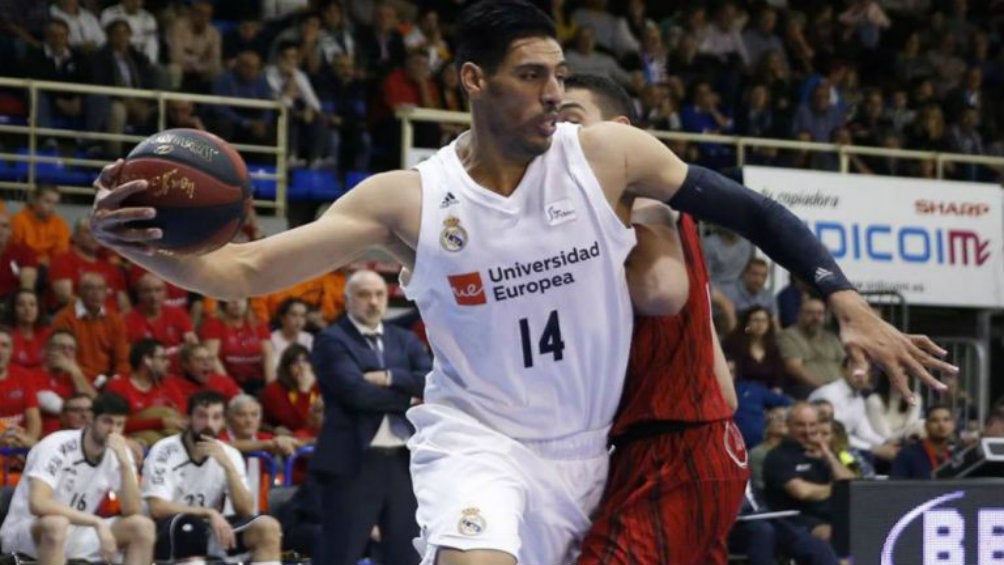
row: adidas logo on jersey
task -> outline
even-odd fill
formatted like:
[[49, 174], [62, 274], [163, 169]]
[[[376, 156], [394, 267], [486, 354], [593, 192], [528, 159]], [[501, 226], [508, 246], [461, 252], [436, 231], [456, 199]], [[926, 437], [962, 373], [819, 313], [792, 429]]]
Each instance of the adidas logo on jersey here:
[[447, 193], [441, 202], [440, 207], [442, 209], [448, 208], [448, 207], [459, 203], [459, 201], [451, 192], [447, 192]]
[[833, 273], [830, 271], [821, 267], [815, 271], [815, 282], [820, 282], [824, 280], [833, 276]]

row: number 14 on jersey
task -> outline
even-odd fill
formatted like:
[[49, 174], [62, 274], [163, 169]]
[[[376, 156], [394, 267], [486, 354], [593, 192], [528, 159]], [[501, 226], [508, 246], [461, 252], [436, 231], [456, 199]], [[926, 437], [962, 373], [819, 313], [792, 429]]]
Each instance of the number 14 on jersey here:
[[[538, 356], [553, 355], [554, 361], [561, 361], [563, 357], [563, 352], [565, 345], [562, 339], [559, 317], [557, 310], [552, 310], [548, 316], [547, 321], [537, 340], [536, 348]], [[534, 364], [534, 351], [533, 342], [536, 328], [532, 328], [528, 318], [520, 318], [519, 325], [523, 360], [525, 368], [531, 368]]]

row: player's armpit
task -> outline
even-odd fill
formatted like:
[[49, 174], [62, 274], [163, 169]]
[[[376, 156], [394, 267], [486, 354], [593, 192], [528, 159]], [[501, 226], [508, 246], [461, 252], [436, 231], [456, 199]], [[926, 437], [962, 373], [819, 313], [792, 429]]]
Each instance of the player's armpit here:
[[627, 259], [626, 270], [629, 291], [636, 314], [649, 316], [664, 315], [675, 315], [683, 308], [689, 295], [689, 281], [677, 232], [673, 227], [662, 225], [635, 225], [637, 244]]

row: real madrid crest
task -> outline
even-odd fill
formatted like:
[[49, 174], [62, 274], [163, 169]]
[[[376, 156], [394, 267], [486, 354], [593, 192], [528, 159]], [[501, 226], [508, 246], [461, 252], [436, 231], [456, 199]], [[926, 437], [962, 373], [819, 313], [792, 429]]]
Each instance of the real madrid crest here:
[[455, 252], [459, 251], [464, 248], [468, 240], [468, 235], [466, 231], [460, 224], [460, 220], [453, 216], [449, 216], [443, 221], [444, 227], [440, 236], [440, 241], [441, 245], [446, 251]]
[[481, 516], [478, 507], [467, 508], [462, 510], [462, 516], [458, 523], [458, 532], [466, 536], [476, 536], [482, 534], [486, 529], [486, 520]]

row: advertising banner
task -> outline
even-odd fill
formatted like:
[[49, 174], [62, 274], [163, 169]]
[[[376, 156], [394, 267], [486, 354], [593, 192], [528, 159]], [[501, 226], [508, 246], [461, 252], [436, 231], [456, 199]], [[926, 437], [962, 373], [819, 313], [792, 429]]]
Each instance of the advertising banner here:
[[752, 166], [743, 168], [744, 184], [782, 203], [799, 216], [829, 249], [852, 282], [862, 291], [898, 291], [910, 304], [994, 308], [1004, 306], [1004, 262], [1002, 258], [1004, 227], [1001, 187], [990, 184], [845, 174]]

